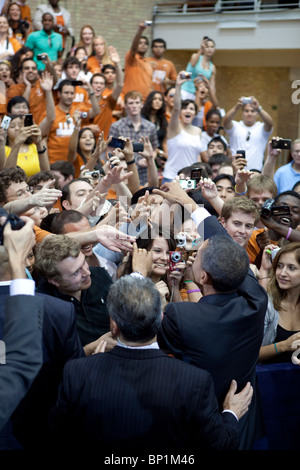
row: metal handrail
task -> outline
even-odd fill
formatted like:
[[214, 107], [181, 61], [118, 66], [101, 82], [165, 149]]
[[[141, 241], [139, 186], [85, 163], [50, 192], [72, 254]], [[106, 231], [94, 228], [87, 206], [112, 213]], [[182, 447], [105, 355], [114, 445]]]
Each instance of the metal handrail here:
[[300, 8], [300, 1], [287, 3], [274, 2], [274, 0], [256, 0], [240, 2], [232, 1], [216, 0], [215, 2], [209, 1], [208, 2], [200, 1], [197, 4], [188, 2], [160, 3], [155, 4], [153, 8], [153, 15], [162, 14], [168, 14], [175, 13], [179, 14], [200, 13], [213, 13], [239, 12], [248, 13], [271, 10], [275, 10], [280, 11], [288, 9]]

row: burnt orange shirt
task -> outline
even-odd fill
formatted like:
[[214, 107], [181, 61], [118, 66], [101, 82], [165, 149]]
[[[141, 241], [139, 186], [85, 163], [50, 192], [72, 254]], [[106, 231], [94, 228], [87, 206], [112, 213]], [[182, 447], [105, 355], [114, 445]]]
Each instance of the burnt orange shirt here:
[[[38, 79], [31, 88], [29, 102], [29, 106], [30, 112], [33, 116], [33, 119], [36, 124], [40, 124], [43, 118], [46, 114], [46, 100], [44, 92], [40, 85], [40, 81]], [[18, 84], [12, 85], [8, 88], [7, 93], [7, 103], [13, 96], [23, 96], [26, 86], [23, 82]]]
[[177, 75], [175, 65], [171, 61], [164, 58], [160, 59], [157, 59], [153, 57], [147, 57], [146, 59], [151, 65], [151, 62], [157, 64], [153, 70], [152, 80], [154, 89], [163, 93], [166, 91], [163, 81], [167, 78], [176, 81]]
[[124, 84], [122, 92], [125, 96], [128, 91], [139, 91], [142, 95], [144, 100], [153, 89], [152, 76], [153, 70], [147, 58], [142, 57], [138, 54], [132, 55], [130, 51], [126, 52], [125, 61]]
[[[62, 160], [68, 161], [68, 148], [70, 139], [72, 134], [74, 130], [74, 122], [72, 117], [76, 109], [79, 109], [84, 112], [86, 112], [90, 109], [88, 107], [82, 104], [79, 108], [75, 102], [71, 107], [68, 113], [64, 111], [57, 105], [55, 108], [56, 116], [53, 124], [51, 127], [48, 137], [48, 148], [49, 160], [50, 164], [54, 163], [55, 161]], [[82, 120], [82, 127], [86, 124], [86, 120]]]
[[19, 3], [20, 10], [21, 8], [21, 13], [22, 19], [23, 19], [31, 23], [32, 21], [31, 14], [31, 10], [29, 6], [27, 5], [20, 5]]
[[115, 108], [116, 102], [116, 101], [112, 96], [111, 94], [103, 98], [101, 98], [99, 103], [101, 110], [99, 114], [95, 116], [92, 122], [92, 124], [98, 125], [101, 131], [105, 132], [104, 133], [104, 139], [106, 140], [108, 137], [109, 131], [112, 123], [114, 122], [112, 113]]

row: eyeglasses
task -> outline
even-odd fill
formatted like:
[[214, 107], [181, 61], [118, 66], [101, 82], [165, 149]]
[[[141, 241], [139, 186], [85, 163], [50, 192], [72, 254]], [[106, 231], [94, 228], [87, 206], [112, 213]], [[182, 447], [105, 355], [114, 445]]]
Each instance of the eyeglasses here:
[[248, 136], [247, 134], [246, 141], [248, 142], [250, 139], [251, 133], [252, 132], [248, 131]]
[[50, 49], [52, 46], [52, 42], [50, 36], [48, 38], [48, 42]]

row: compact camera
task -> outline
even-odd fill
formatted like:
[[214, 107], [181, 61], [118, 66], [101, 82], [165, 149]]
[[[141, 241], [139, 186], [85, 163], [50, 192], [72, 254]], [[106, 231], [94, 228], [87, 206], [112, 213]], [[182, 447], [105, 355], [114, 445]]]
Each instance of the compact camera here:
[[242, 102], [243, 104], [247, 104], [252, 103], [252, 98], [250, 97], [242, 97]]
[[170, 271], [172, 271], [176, 270], [176, 265], [180, 262], [182, 261], [182, 254], [178, 251], [170, 251], [169, 256], [169, 267]]
[[290, 210], [288, 205], [276, 206], [275, 206], [274, 202], [276, 201], [273, 199], [268, 199], [263, 205], [261, 211], [261, 216], [265, 218], [268, 218], [274, 216], [281, 216], [290, 215]]
[[189, 72], [183, 72], [180, 74], [180, 78], [183, 79], [191, 79], [192, 74]]
[[196, 187], [196, 180], [189, 180], [181, 179], [180, 178], [179, 183], [183, 189], [195, 189]]
[[6, 130], [8, 129], [11, 121], [11, 118], [8, 116], [4, 116], [1, 123], [1, 127]]
[[88, 113], [86, 112], [81, 112], [80, 115], [81, 120], [82, 119], [86, 119], [88, 117]]
[[86, 172], [84, 176], [87, 177], [91, 177], [93, 179], [99, 179], [100, 177], [100, 171], [98, 170], [92, 170], [94, 171]]
[[184, 248], [186, 245], [186, 235], [184, 234], [180, 234], [176, 236], [177, 246], [177, 247]]
[[152, 21], [144, 21], [144, 25], [147, 26], [151, 26], [152, 25]]
[[41, 61], [45, 59], [46, 59], [47, 55], [45, 54], [37, 54], [37, 60], [41, 60]]

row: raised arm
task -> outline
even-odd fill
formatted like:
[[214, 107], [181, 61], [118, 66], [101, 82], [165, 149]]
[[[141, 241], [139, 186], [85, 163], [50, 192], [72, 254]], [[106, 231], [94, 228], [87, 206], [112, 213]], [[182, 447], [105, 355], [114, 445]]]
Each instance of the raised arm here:
[[235, 115], [237, 112], [242, 106], [242, 98], [239, 98], [239, 99], [235, 105], [227, 112], [223, 119], [223, 123], [225, 130], [228, 129], [228, 130], [232, 129], [233, 125], [232, 120], [233, 120]]
[[148, 27], [147, 26], [144, 21], [139, 24], [139, 27], [133, 39], [130, 50], [130, 54], [134, 57], [137, 52], [140, 38], [143, 34], [144, 30]]

